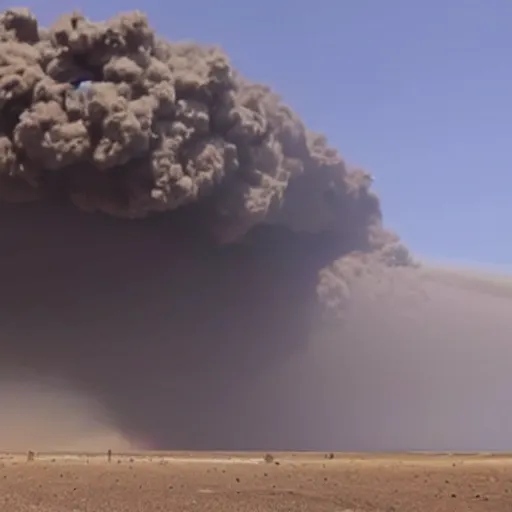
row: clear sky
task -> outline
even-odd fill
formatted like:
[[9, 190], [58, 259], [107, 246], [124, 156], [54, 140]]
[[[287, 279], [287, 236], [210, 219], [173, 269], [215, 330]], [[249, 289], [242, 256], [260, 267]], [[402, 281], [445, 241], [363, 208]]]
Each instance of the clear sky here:
[[44, 24], [76, 7], [95, 20], [136, 8], [146, 11], [157, 32], [169, 39], [191, 39], [219, 44], [230, 54], [235, 65], [251, 79], [268, 83], [294, 108], [311, 128], [324, 132], [348, 162], [366, 168], [376, 176], [375, 187], [382, 199], [387, 224], [398, 232], [416, 253], [429, 258], [477, 263], [487, 266], [512, 266], [512, 97], [512, 0], [314, 0], [260, 0], [251, 3], [243, 0], [193, 0], [179, 1], [91, 0], [77, 3], [61, 0], [30, 0], [27, 4]]

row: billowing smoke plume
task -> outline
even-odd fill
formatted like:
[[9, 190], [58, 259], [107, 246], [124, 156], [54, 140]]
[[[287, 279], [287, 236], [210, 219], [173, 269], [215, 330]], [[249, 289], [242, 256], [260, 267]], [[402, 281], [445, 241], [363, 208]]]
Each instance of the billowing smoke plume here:
[[[466, 335], [480, 331], [476, 303], [462, 307], [468, 293], [450, 296], [424, 281], [412, 267], [408, 250], [383, 227], [379, 199], [370, 191], [371, 177], [363, 171], [350, 169], [322, 136], [310, 132], [269, 87], [248, 82], [233, 69], [223, 51], [190, 43], [168, 43], [156, 36], [142, 13], [127, 13], [97, 24], [78, 14], [63, 16], [54, 26], [43, 30], [29, 11], [11, 8], [0, 16], [0, 232], [2, 237], [0, 351], [0, 367], [15, 373], [17, 368], [32, 368], [92, 397], [91, 416], [100, 402], [122, 433], [155, 447], [229, 449], [303, 448], [320, 449], [400, 448], [399, 441], [422, 448], [400, 430], [400, 396], [391, 408], [385, 388], [399, 377], [410, 394], [429, 357], [416, 334], [429, 335], [442, 353], [453, 341], [457, 323], [468, 322]], [[410, 357], [415, 346], [424, 364], [399, 367], [400, 357]], [[448, 366], [437, 367], [436, 384], [449, 382]], [[446, 321], [451, 303], [461, 306], [455, 323]], [[441, 426], [427, 447], [442, 445]], [[496, 298], [494, 326], [504, 318]], [[407, 402], [406, 412], [413, 411], [419, 393]], [[418, 432], [420, 412], [413, 425], [404, 428]], [[450, 395], [446, 388], [439, 388], [437, 397]], [[384, 362], [393, 374], [382, 377]], [[327, 310], [347, 315], [324, 315]], [[376, 444], [377, 434], [387, 440]]]
[[93, 23], [78, 13], [64, 16], [48, 30], [41, 29], [30, 11], [10, 9], [0, 19], [0, 98], [1, 196], [5, 201], [32, 200], [47, 198], [66, 200], [83, 210], [131, 219], [142, 218], [157, 212], [174, 212], [188, 208], [186, 218], [221, 242], [235, 242], [259, 225], [283, 226], [296, 232], [327, 233], [335, 239], [338, 251], [372, 250], [397, 241], [381, 231], [379, 200], [369, 189], [371, 177], [362, 171], [350, 171], [335, 150], [327, 145], [326, 138], [308, 131], [294, 113], [267, 87], [246, 81], [233, 70], [227, 57], [219, 49], [189, 44], [172, 44], [156, 37], [145, 16], [138, 12], [123, 14], [103, 23]]

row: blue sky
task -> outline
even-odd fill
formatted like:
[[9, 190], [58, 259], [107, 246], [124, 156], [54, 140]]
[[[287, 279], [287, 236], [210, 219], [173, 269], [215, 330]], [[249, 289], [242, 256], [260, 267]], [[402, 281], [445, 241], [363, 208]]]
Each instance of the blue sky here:
[[170, 39], [191, 39], [223, 45], [237, 67], [250, 78], [271, 84], [314, 130], [323, 131], [349, 162], [366, 168], [376, 176], [375, 188], [381, 196], [387, 224], [398, 232], [415, 252], [427, 258], [468, 262], [493, 267], [512, 265], [512, 70], [510, 54], [512, 46], [512, 0], [440, 0], [428, 2], [417, 0], [261, 0], [251, 3], [241, 0], [133, 1], [86, 1], [74, 4], [64, 0], [32, 0], [27, 3], [44, 24], [75, 7], [94, 19], [102, 19], [117, 12], [138, 8], [146, 11], [158, 32]]

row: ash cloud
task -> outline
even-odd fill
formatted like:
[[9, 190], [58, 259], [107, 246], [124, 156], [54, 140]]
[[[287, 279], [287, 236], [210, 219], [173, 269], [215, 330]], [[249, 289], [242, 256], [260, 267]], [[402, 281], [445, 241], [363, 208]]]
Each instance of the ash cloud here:
[[327, 233], [337, 240], [337, 251], [368, 251], [393, 246], [397, 238], [382, 229], [379, 199], [370, 191], [371, 177], [363, 171], [349, 170], [335, 149], [329, 147], [324, 136], [309, 132], [295, 113], [267, 86], [248, 82], [233, 69], [227, 56], [218, 48], [186, 43], [169, 43], [156, 36], [142, 12], [127, 13], [97, 24], [77, 13], [62, 16], [51, 28], [42, 30], [31, 13], [23, 9], [9, 9], [0, 18], [0, 97], [1, 197], [6, 201], [49, 199], [65, 200], [86, 211], [133, 219], [164, 212], [176, 212], [188, 208], [187, 218], [222, 244], [242, 240], [253, 228], [263, 225], [283, 226], [296, 232]]
[[[352, 341], [359, 338], [343, 315], [358, 317], [358, 325], [371, 325], [374, 319], [385, 331], [393, 315], [378, 314], [365, 301], [354, 316], [358, 285], [369, 278], [373, 288], [414, 264], [408, 250], [383, 225], [380, 201], [371, 189], [371, 177], [363, 171], [350, 168], [324, 137], [308, 130], [297, 116], [268, 86], [249, 82], [234, 69], [221, 49], [189, 43], [168, 43], [155, 34], [143, 13], [131, 12], [97, 24], [76, 13], [63, 16], [50, 28], [41, 28], [32, 14], [24, 9], [8, 9], [0, 15], [0, 217], [3, 250], [1, 310], [10, 312], [0, 324], [1, 368], [29, 367], [74, 383], [110, 410], [123, 434], [155, 447], [219, 449], [322, 448], [303, 433], [293, 436], [292, 426], [308, 424], [314, 440], [335, 440], [319, 427], [298, 418], [300, 406], [282, 396], [279, 407], [266, 404], [262, 397], [273, 394], [267, 384], [257, 385], [267, 374], [281, 391], [287, 387], [274, 375], [315, 348], [329, 324], [338, 337], [336, 355], [349, 361]], [[333, 381], [323, 393], [312, 385], [301, 395], [312, 408], [340, 393]], [[296, 386], [312, 370], [301, 364], [284, 374]], [[330, 409], [326, 404], [316, 418], [327, 418]], [[357, 400], [346, 396], [348, 412]], [[395, 291], [382, 299], [393, 305]]]

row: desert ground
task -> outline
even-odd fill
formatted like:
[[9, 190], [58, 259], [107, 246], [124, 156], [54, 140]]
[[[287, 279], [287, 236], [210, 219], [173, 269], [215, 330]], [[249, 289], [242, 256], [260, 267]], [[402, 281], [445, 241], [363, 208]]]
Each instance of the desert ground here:
[[113, 453], [109, 462], [107, 454], [36, 454], [33, 461], [25, 454], [4, 453], [0, 457], [0, 510], [12, 512], [87, 512], [222, 511], [296, 511], [363, 512], [419, 511], [440, 512], [484, 511], [503, 512], [512, 510], [512, 455], [486, 455], [412, 454], [386, 455], [274, 453], [271, 460], [265, 460], [265, 454], [189, 454], [138, 453], [118, 455]]

